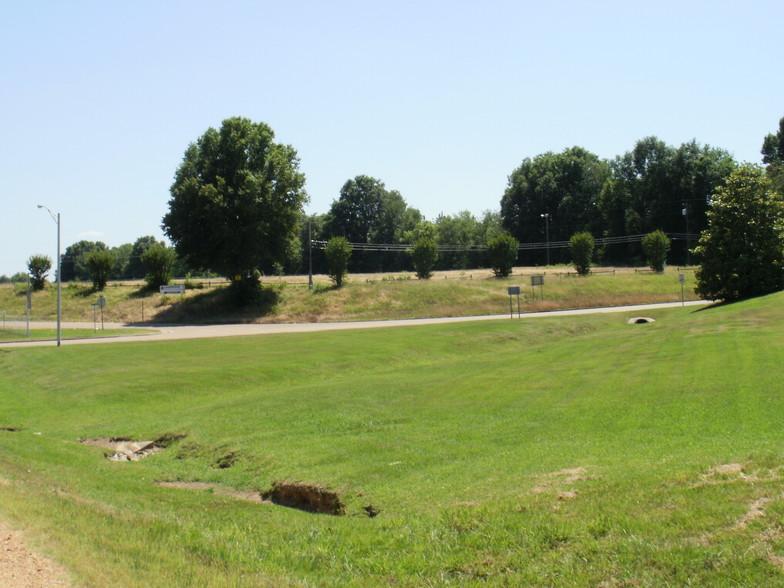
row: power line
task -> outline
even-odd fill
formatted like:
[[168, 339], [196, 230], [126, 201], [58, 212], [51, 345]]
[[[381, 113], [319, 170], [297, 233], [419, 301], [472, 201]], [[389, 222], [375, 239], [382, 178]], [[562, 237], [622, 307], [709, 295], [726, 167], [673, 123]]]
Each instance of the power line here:
[[[361, 243], [348, 243], [356, 251], [381, 252], [406, 252], [413, 248], [413, 244]], [[594, 243], [598, 246], [641, 242], [645, 234], [597, 238]], [[569, 248], [569, 240], [563, 241], [540, 242], [524, 243], [519, 243], [518, 251], [544, 249], [548, 247], [555, 248]], [[437, 247], [439, 252], [472, 252], [487, 251], [487, 245], [441, 245]], [[685, 233], [666, 233], [671, 240], [686, 240], [690, 241], [699, 239], [700, 235]], [[315, 249], [324, 250], [328, 241], [321, 240], [313, 240], [312, 245]]]

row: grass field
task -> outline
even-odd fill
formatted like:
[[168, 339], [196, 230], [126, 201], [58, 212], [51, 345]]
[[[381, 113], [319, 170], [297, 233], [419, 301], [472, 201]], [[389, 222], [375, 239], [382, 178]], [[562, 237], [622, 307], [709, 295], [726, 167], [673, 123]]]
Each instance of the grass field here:
[[[626, 314], [480, 322], [437, 326], [158, 343], [138, 343], [0, 351], [0, 513], [68, 566], [77, 581], [90, 586], [424, 585], [647, 586], [676, 585], [781, 585], [784, 580], [784, 398], [782, 381], [784, 293], [700, 311], [680, 308], [647, 312], [656, 323], [628, 326]], [[336, 492], [345, 516], [318, 514], [226, 496], [231, 490], [265, 492], [276, 482], [295, 482]], [[186, 434], [160, 452], [137, 462], [107, 461], [102, 449], [78, 443], [78, 438], [123, 437], [145, 440]], [[206, 483], [193, 489], [158, 486], [156, 482]]]
[[[164, 296], [145, 290], [137, 283], [113, 283], [101, 294], [106, 298], [105, 321], [118, 323], [270, 322], [311, 322], [345, 320], [374, 320], [498, 314], [509, 311], [508, 286], [520, 286], [522, 311], [535, 311], [677, 301], [682, 299], [678, 273], [685, 275], [684, 293], [686, 300], [694, 300], [694, 271], [670, 268], [662, 274], [640, 273], [633, 268], [601, 269], [589, 277], [579, 278], [566, 267], [550, 268], [516, 268], [515, 275], [507, 279], [494, 279], [488, 269], [438, 273], [429, 281], [412, 280], [412, 274], [378, 274], [352, 275], [342, 289], [333, 289], [325, 276], [317, 276], [314, 291], [307, 288], [307, 276], [264, 279], [265, 293], [263, 301], [255, 306], [238, 310], [229, 301], [224, 287], [209, 287], [187, 290], [185, 296]], [[88, 285], [68, 284], [63, 289], [62, 314], [65, 321], [92, 321], [98, 295]], [[0, 287], [0, 321], [5, 314], [19, 318], [25, 315], [26, 291], [20, 287], [4, 285]], [[56, 288], [51, 285], [46, 290], [32, 294], [32, 320], [53, 320], [56, 316]], [[544, 274], [544, 287], [530, 288], [531, 274]]]
[[[150, 329], [136, 329], [132, 328], [114, 329], [99, 329], [67, 328], [61, 330], [61, 339], [65, 340], [69, 339], [102, 338], [118, 336], [138, 335], [157, 332]], [[56, 340], [57, 336], [57, 330], [49, 328], [32, 328], [28, 337], [26, 328], [0, 328], [0, 342]]]

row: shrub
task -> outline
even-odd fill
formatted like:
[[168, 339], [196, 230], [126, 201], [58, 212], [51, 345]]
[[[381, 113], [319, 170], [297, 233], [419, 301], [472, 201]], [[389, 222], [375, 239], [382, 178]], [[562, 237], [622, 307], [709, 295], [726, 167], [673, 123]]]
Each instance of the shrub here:
[[661, 230], [657, 230], [645, 235], [641, 243], [642, 248], [651, 269], [656, 272], [663, 272], [666, 262], [667, 254], [670, 248], [670, 241], [666, 234]]
[[428, 279], [432, 276], [433, 270], [438, 259], [438, 248], [436, 244], [432, 239], [426, 237], [417, 240], [410, 252], [413, 264], [416, 274], [419, 279]]
[[110, 274], [114, 265], [114, 255], [109, 251], [96, 249], [89, 253], [85, 258], [85, 262], [92, 281], [94, 291], [102, 291], [106, 286]]
[[328, 242], [325, 248], [325, 254], [327, 262], [328, 275], [337, 287], [341, 287], [347, 273], [348, 263], [352, 250], [351, 246], [344, 237], [333, 237]]
[[489, 264], [496, 277], [508, 277], [511, 273], [518, 254], [519, 242], [509, 234], [503, 233], [489, 240], [487, 252]]
[[697, 285], [694, 292], [707, 299], [731, 301], [771, 293], [782, 289], [784, 283], [784, 197], [772, 189], [771, 181], [760, 167], [752, 164], [743, 164], [728, 177], [724, 186], [717, 188], [708, 211], [708, 229], [703, 231], [695, 251], [700, 259], [700, 265], [696, 273]]
[[43, 290], [46, 282], [46, 276], [50, 270], [52, 265], [52, 261], [47, 255], [37, 254], [32, 256], [27, 260], [27, 265], [31, 280], [32, 289], [35, 291]]
[[161, 286], [169, 283], [172, 277], [172, 273], [176, 257], [174, 250], [160, 243], [156, 243], [148, 247], [143, 253], [141, 257], [141, 261], [146, 271], [145, 278], [144, 278], [148, 288], [155, 290]]
[[590, 271], [595, 243], [593, 236], [588, 232], [579, 232], [572, 235], [569, 244], [569, 248], [575, 270], [579, 275], [583, 276], [588, 275]]

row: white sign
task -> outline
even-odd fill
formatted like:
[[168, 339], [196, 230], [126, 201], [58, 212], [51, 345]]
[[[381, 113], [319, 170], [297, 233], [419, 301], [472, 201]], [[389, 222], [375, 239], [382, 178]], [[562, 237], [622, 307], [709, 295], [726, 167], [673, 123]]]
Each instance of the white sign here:
[[181, 284], [182, 285], [166, 285], [160, 286], [160, 294], [165, 295], [172, 294], [176, 294], [183, 295], [185, 291], [185, 286]]

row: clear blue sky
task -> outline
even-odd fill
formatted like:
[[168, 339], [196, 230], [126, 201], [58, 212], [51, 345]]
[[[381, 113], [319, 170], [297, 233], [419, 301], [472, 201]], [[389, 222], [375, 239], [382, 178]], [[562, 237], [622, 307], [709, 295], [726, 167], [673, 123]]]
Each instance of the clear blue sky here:
[[298, 149], [311, 200], [307, 211], [325, 213], [346, 180], [362, 173], [379, 178], [432, 220], [441, 212], [497, 210], [509, 174], [526, 157], [579, 145], [607, 159], [631, 150], [636, 140], [652, 134], [674, 146], [691, 139], [730, 151], [738, 160], [759, 162], [762, 137], [775, 130], [784, 112], [784, 78], [781, 74], [781, 30], [784, 8], [782, 0], [713, 1], [427, 1], [186, 1], [2, 1], [0, 47], [0, 275], [24, 271], [27, 257], [37, 252], [56, 257], [56, 227], [39, 203], [62, 214], [63, 248], [81, 239], [101, 240], [113, 247], [151, 233], [159, 238], [174, 173], [188, 144], [230, 115], [269, 123], [279, 140]]

